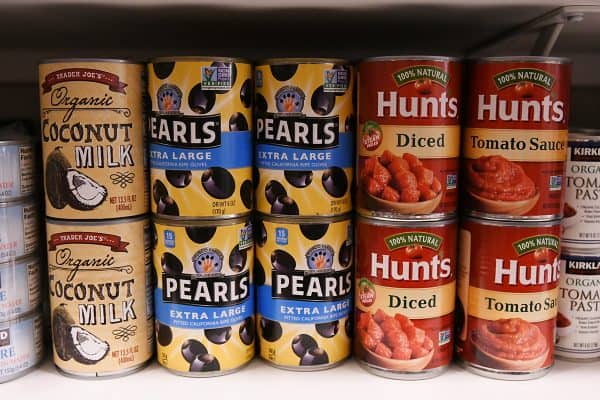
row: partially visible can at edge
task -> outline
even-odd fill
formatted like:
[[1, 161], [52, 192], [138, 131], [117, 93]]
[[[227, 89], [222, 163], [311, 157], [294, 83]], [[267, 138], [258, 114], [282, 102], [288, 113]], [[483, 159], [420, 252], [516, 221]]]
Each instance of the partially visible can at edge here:
[[31, 371], [41, 362], [44, 357], [45, 352], [44, 345], [44, 325], [42, 312], [38, 310], [34, 312], [6, 322], [0, 322], [0, 354], [2, 355], [0, 365], [0, 383], [6, 382], [17, 378]]
[[257, 297], [257, 331], [261, 358], [276, 367], [297, 371], [311, 371], [331, 368], [338, 365], [351, 355], [352, 321], [352, 301], [354, 250], [352, 217], [348, 214], [331, 218], [293, 218], [258, 215], [256, 225], [256, 258], [255, 281]]
[[33, 198], [29, 198], [7, 203], [0, 203], [0, 263], [29, 255], [37, 251], [39, 243], [38, 206]]
[[46, 211], [48, 217], [69, 220], [100, 220], [138, 216], [147, 213], [149, 209], [145, 137], [146, 121], [144, 112], [145, 70], [142, 64], [124, 60], [98, 59], [46, 60], [39, 65], [39, 88], [41, 112], [41, 137], [43, 158]]
[[48, 276], [53, 347], [53, 360], [59, 372], [71, 376], [90, 378], [122, 376], [139, 370], [150, 360], [154, 352], [154, 326], [152, 296], [151, 252], [149, 221], [147, 216], [114, 221], [90, 222], [75, 222], [46, 219], [48, 255]]
[[560, 272], [560, 220], [540, 221], [501, 221], [464, 216], [459, 234], [459, 249], [456, 318], [456, 353], [463, 365], [472, 372], [487, 377], [509, 380], [523, 380], [536, 378], [548, 373], [554, 362], [554, 342], [555, 326], [558, 307], [558, 284]]
[[351, 193], [353, 180], [355, 123], [354, 106], [354, 68], [348, 61], [336, 59], [271, 59], [257, 63], [255, 70], [255, 98], [256, 138], [255, 154], [256, 168], [256, 208], [260, 213], [296, 216], [332, 216], [352, 211]]
[[458, 200], [458, 178], [460, 143], [460, 124], [462, 77], [462, 65], [457, 58], [434, 56], [399, 56], [367, 59], [359, 63], [358, 72], [357, 193], [357, 208], [362, 214], [390, 218], [440, 218], [456, 212]]
[[156, 236], [153, 259], [158, 283], [154, 291], [156, 314], [157, 359], [160, 364], [174, 374], [195, 377], [205, 377], [221, 375], [237, 371], [252, 360], [255, 350], [254, 289], [252, 283], [254, 259], [253, 226], [248, 216], [234, 219], [207, 221], [175, 221], [163, 219], [154, 219]]
[[0, 127], [0, 164], [2, 167], [0, 170], [0, 202], [13, 201], [34, 194], [34, 182], [35, 152], [31, 138], [22, 124], [18, 123], [13, 123]]
[[17, 318], [22, 315], [29, 313], [36, 309], [40, 305], [42, 296], [41, 279], [41, 267], [38, 255], [34, 255], [9, 261], [5, 263], [0, 263], [0, 321], [4, 321]]
[[184, 219], [228, 218], [249, 214], [253, 207], [254, 188], [252, 181], [253, 149], [251, 129], [253, 125], [252, 114], [253, 93], [252, 66], [248, 61], [236, 58], [214, 57], [172, 57], [153, 60], [148, 66], [149, 72], [148, 89], [152, 104], [149, 129], [150, 151], [150, 173], [152, 185], [152, 211], [163, 218]]

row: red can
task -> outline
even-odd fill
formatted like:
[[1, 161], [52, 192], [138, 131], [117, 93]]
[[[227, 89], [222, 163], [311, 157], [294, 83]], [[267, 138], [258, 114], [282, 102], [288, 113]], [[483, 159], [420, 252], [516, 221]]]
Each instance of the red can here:
[[545, 222], [530, 221], [512, 222], [465, 217], [462, 222], [459, 237], [458, 281], [457, 293], [456, 330], [457, 354], [467, 368], [478, 374], [494, 378], [515, 380], [535, 378], [545, 374], [554, 362], [554, 334], [558, 303], [558, 285], [560, 265], [560, 220]]
[[398, 379], [422, 379], [438, 375], [446, 369], [452, 359], [455, 298], [455, 280], [457, 223], [454, 218], [436, 221], [392, 220], [358, 217], [356, 233], [357, 255], [355, 302], [355, 356], [367, 370], [377, 375]]
[[455, 212], [457, 207], [457, 179], [459, 164], [460, 141], [461, 79], [462, 66], [457, 59], [447, 57], [419, 56], [368, 58], [359, 65], [358, 94], [357, 183], [357, 208], [365, 215], [401, 218], [408, 216], [425, 216], [436, 219]]
[[466, 125], [462, 140], [463, 159], [461, 175], [463, 179], [462, 189], [465, 207], [481, 215], [497, 219], [527, 218], [532, 219], [549, 219], [561, 216], [561, 195], [563, 187], [564, 164], [567, 152], [570, 82], [571, 66], [568, 60], [560, 58], [530, 57], [499, 57], [476, 60], [469, 67], [469, 77]]

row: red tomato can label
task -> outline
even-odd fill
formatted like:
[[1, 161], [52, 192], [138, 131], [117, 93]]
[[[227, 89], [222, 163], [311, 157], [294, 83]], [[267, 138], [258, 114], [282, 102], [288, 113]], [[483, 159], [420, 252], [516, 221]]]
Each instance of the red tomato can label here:
[[368, 59], [359, 65], [358, 96], [357, 180], [358, 184], [357, 203], [359, 210], [365, 215], [390, 217], [394, 218], [410, 215], [434, 214], [437, 218], [456, 211], [458, 194], [457, 190], [460, 144], [460, 122], [461, 64], [451, 57], [397, 57]]
[[355, 355], [373, 374], [402, 379], [416, 379], [434, 376], [442, 372], [452, 359], [455, 297], [455, 280], [457, 223], [455, 219], [448, 219], [435, 222], [393, 221], [359, 217], [357, 224], [357, 262], [355, 296]]
[[456, 327], [457, 344], [456, 349], [458, 357], [475, 373], [503, 379], [530, 379], [544, 374], [553, 363], [555, 322], [558, 308], [558, 286], [560, 266], [560, 221], [511, 223], [466, 217], [462, 222], [459, 238], [459, 246]]
[[564, 169], [567, 153], [570, 81], [571, 67], [566, 59], [536, 57], [515, 58], [487, 58], [476, 61], [470, 65], [466, 123], [462, 140], [462, 151], [463, 161], [461, 175], [464, 179], [463, 191], [465, 207], [480, 214], [504, 219], [521, 218], [546, 219], [560, 216]]

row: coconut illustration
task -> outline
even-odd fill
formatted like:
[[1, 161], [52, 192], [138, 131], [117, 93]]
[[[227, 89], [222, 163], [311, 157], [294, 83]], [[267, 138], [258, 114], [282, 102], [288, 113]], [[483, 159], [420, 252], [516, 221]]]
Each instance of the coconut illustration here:
[[52, 339], [56, 353], [61, 360], [66, 361], [70, 360], [72, 358], [71, 347], [70, 331], [75, 322], [68, 312], [64, 304], [62, 304], [54, 309], [51, 322], [52, 328]]
[[94, 180], [83, 173], [70, 167], [66, 172], [65, 178], [67, 183], [68, 190], [67, 195], [67, 200], [70, 206], [78, 210], [86, 211], [94, 209], [102, 203], [106, 198], [108, 193], [106, 188], [94, 181]]
[[45, 172], [45, 183], [47, 196], [52, 206], [57, 209], [63, 209], [68, 204], [67, 197], [66, 177], [67, 171], [71, 166], [68, 160], [61, 151], [61, 147], [56, 147], [47, 158]]

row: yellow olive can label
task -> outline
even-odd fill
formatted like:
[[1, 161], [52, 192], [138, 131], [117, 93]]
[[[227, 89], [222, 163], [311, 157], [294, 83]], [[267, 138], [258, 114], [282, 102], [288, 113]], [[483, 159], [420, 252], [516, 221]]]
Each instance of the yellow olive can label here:
[[115, 223], [70, 223], [47, 219], [47, 232], [49, 287], [54, 362], [61, 371], [75, 376], [96, 377], [118, 375], [133, 371], [142, 366], [153, 356], [153, 310], [151, 292], [152, 282], [149, 222], [147, 218], [125, 220]]

